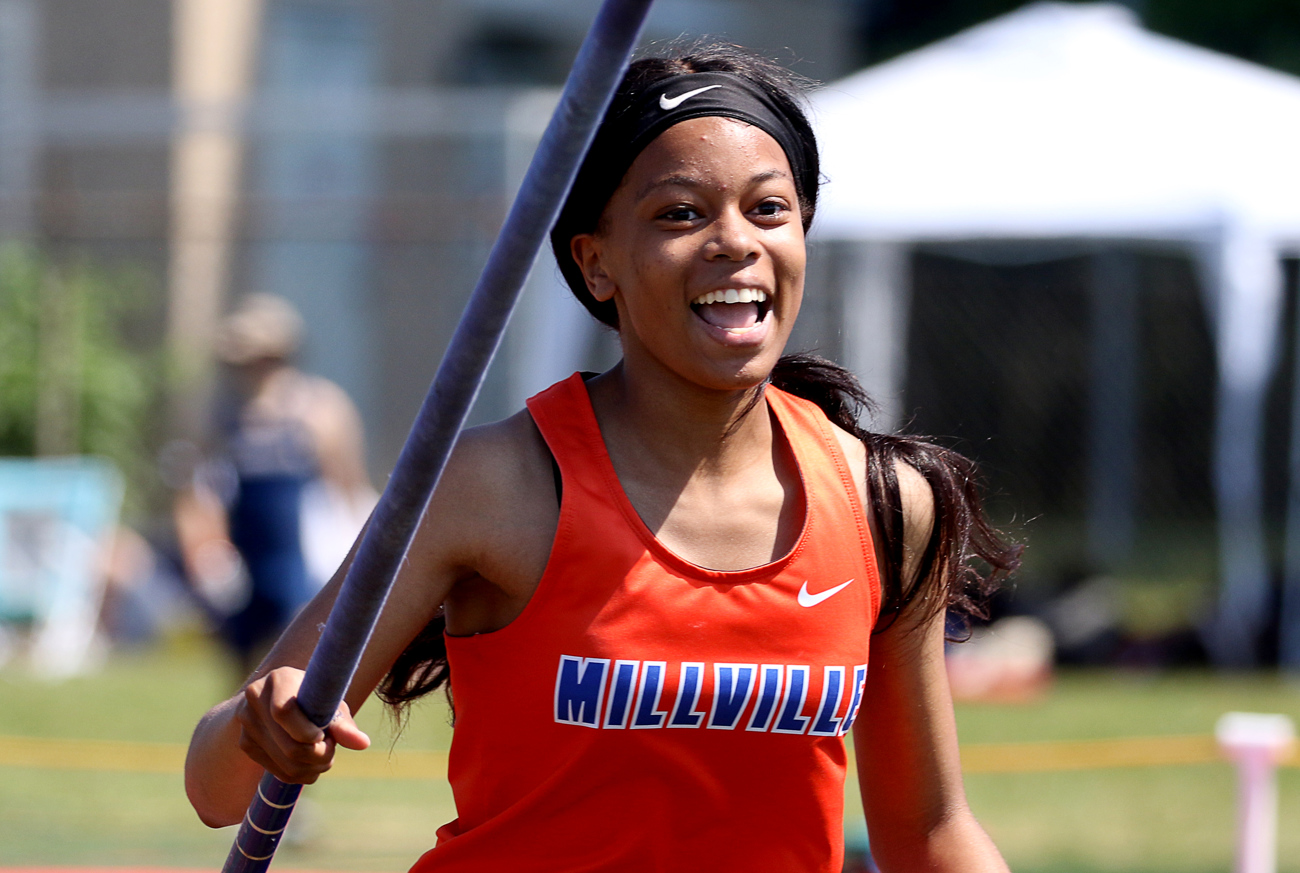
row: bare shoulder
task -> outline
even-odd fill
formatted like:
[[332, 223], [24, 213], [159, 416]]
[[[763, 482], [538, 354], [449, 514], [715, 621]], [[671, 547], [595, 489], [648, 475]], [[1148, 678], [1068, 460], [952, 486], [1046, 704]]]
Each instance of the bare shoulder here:
[[[929, 542], [935, 519], [934, 496], [930, 484], [916, 468], [902, 460], [896, 460], [894, 466], [903, 511], [905, 574], [913, 573]], [[832, 423], [832, 427], [849, 466], [864, 506], [870, 506], [870, 484], [867, 480], [867, 447], [857, 437]], [[875, 526], [873, 513], [868, 513], [868, 521], [880, 547], [879, 539], [880, 532]]]
[[268, 389], [275, 398], [277, 404], [295, 411], [299, 416], [306, 417], [322, 414], [332, 416], [339, 414], [340, 410], [351, 412], [356, 408], [342, 387], [327, 378], [291, 367], [284, 367], [273, 379]]
[[340, 403], [352, 406], [351, 401], [344, 389], [336, 383], [327, 378], [317, 375], [300, 372], [302, 388], [311, 394], [313, 401], [328, 403]]
[[521, 557], [525, 563], [536, 563], [520, 556], [521, 551], [531, 555], [548, 550], [558, 518], [549, 451], [527, 410], [500, 421], [465, 430], [460, 437], [446, 467], [422, 527], [422, 538], [427, 531], [446, 551], [447, 558], [466, 571], [505, 583], [518, 574], [516, 567]]
[[528, 411], [522, 411], [503, 420], [467, 429], [460, 436], [448, 462], [438, 489], [440, 502], [497, 513], [510, 511], [510, 504], [528, 496], [551, 481], [549, 452]]
[[855, 436], [832, 422], [828, 422], [838, 442], [840, 448], [845, 457], [852, 479], [856, 483], [863, 506], [867, 505], [868, 496], [866, 489], [867, 455], [865, 444]]
[[916, 468], [903, 461], [895, 461], [895, 472], [898, 482], [903, 513], [905, 549], [918, 554], [924, 550], [929, 540], [935, 518], [934, 494], [930, 484]]

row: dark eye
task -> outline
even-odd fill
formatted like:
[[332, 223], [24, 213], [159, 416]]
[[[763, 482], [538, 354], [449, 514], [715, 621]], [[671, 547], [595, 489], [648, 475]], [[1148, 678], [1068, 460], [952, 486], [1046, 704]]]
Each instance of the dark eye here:
[[753, 209], [754, 213], [763, 218], [770, 219], [779, 218], [783, 217], [789, 211], [787, 206], [782, 200], [776, 199], [769, 199], [761, 202]]
[[689, 222], [699, 218], [699, 213], [692, 207], [679, 205], [670, 208], [660, 213], [659, 218], [669, 222]]

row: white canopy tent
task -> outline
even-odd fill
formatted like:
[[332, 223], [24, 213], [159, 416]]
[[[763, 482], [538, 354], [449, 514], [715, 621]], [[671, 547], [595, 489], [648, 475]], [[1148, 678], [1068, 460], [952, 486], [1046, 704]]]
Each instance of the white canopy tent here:
[[[1219, 522], [1222, 594], [1210, 648], [1221, 665], [1246, 665], [1270, 604], [1261, 494], [1261, 443], [1265, 394], [1277, 355], [1283, 284], [1280, 258], [1300, 247], [1300, 80], [1147, 32], [1124, 6], [1042, 2], [828, 85], [814, 95], [814, 119], [823, 152], [824, 189], [815, 232], [820, 239], [860, 242], [852, 287], [845, 289], [847, 362], [881, 398], [898, 396], [906, 292], [905, 254], [908, 244], [937, 241], [1078, 239], [1158, 241], [1188, 247], [1201, 267], [1219, 371], [1214, 467]], [[1300, 668], [1300, 581], [1289, 583], [1283, 648]], [[1287, 579], [1300, 580], [1300, 511], [1291, 510]]]

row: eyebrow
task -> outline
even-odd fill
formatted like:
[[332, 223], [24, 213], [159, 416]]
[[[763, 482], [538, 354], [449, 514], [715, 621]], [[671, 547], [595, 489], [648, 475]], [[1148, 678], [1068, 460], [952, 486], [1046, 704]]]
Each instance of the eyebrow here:
[[[658, 188], [665, 187], [680, 186], [690, 188], [697, 188], [703, 185], [702, 181], [697, 177], [681, 174], [675, 174], [650, 181], [637, 191], [635, 199], [639, 201]], [[771, 169], [752, 176], [749, 181], [750, 185], [758, 184], [774, 179], [791, 179], [790, 174], [783, 170], [777, 169]]]

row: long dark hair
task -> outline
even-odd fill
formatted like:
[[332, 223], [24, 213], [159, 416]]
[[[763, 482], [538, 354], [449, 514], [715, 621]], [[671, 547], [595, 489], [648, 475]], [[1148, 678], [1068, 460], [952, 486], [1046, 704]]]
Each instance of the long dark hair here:
[[[830, 420], [862, 441], [866, 447], [868, 507], [884, 553], [884, 565], [880, 567], [883, 591], [881, 617], [875, 630], [881, 631], [918, 600], [917, 618], [930, 617], [944, 608], [958, 618], [983, 618], [988, 597], [1019, 565], [1022, 546], [1009, 541], [990, 523], [984, 511], [978, 469], [974, 462], [957, 452], [920, 437], [877, 433], [867, 430], [860, 422], [875, 406], [853, 374], [836, 364], [813, 355], [795, 354], [782, 356], [768, 379], [772, 385], [816, 403]], [[899, 462], [919, 471], [930, 487], [934, 501], [934, 525], [914, 577], [909, 583], [904, 574], [904, 516], [897, 471]]]
[[[874, 406], [854, 375], [838, 365], [812, 355], [783, 355], [768, 378], [771, 385], [816, 403], [831, 421], [863, 441], [867, 451], [868, 510], [883, 545], [881, 631], [907, 610], [918, 617], [932, 616], [945, 609], [959, 616], [982, 616], [987, 595], [1018, 566], [1021, 547], [1007, 542], [988, 521], [983, 510], [975, 464], [961, 455], [922, 438], [874, 433], [862, 427], [861, 418]], [[732, 45], [698, 44], [671, 57], [642, 59], [631, 65], [609, 111], [619, 113], [641, 89], [668, 76], [693, 72], [729, 72], [744, 76], [768, 92], [797, 130], [811, 167], [817, 167], [815, 138], [798, 101], [809, 83], [768, 60]], [[593, 172], [581, 172], [550, 238], [556, 259], [573, 293], [599, 321], [616, 329], [617, 315], [612, 302], [600, 303], [592, 297], [568, 247], [573, 236], [595, 231], [613, 188]], [[440, 611], [399, 657], [377, 688], [377, 695], [401, 715], [414, 700], [444, 685], [450, 702], [452, 691], [444, 637], [445, 619]], [[904, 518], [896, 465], [908, 464], [923, 476], [933, 492], [935, 522], [914, 580], [904, 579]], [[804, 229], [810, 226], [816, 211], [817, 187], [801, 186], [798, 192]]]

